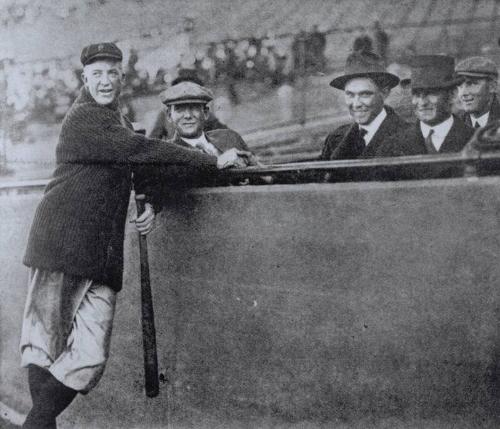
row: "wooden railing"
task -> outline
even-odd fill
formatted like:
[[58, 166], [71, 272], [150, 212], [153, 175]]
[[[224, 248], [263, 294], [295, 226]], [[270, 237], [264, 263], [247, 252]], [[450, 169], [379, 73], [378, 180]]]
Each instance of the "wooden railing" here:
[[[260, 185], [339, 182], [415, 180], [496, 175], [500, 174], [500, 122], [477, 131], [472, 139], [460, 153], [395, 157], [329, 161], [313, 161], [255, 166], [239, 169], [230, 169], [222, 171], [218, 175], [205, 178], [193, 186], [206, 187], [233, 185]], [[19, 194], [42, 190], [49, 180], [0, 183], [0, 194]]]

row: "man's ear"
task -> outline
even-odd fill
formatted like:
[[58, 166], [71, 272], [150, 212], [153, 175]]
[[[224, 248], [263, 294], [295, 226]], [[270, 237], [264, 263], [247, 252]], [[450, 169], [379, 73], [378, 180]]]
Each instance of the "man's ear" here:
[[498, 88], [498, 83], [497, 79], [491, 79], [489, 82], [489, 92], [492, 93], [496, 93]]
[[208, 119], [209, 113], [209, 109], [208, 105], [206, 105], [203, 107], [204, 119], [206, 120]]
[[170, 105], [164, 105], [164, 107], [166, 114], [169, 120], [170, 119], [171, 121], [171, 116], [172, 106]]
[[81, 74], [81, 79], [84, 85], [87, 83], [87, 78], [84, 71]]

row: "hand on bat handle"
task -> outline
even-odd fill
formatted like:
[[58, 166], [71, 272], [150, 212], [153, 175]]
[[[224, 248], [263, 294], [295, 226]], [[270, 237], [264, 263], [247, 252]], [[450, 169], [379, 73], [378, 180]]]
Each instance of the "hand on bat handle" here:
[[141, 194], [136, 196], [137, 218], [132, 221], [135, 222], [137, 230], [139, 231], [141, 235], [146, 235], [152, 231], [154, 225], [155, 213], [153, 207], [149, 202], [145, 202], [145, 196]]

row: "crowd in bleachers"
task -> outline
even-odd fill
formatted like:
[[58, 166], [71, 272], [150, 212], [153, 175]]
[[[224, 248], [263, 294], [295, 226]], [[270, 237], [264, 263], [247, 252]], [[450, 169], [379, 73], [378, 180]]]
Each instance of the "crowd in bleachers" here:
[[[214, 86], [218, 85], [227, 86], [228, 94], [233, 103], [239, 103], [238, 95], [235, 86], [239, 81], [251, 82], [262, 82], [270, 86], [278, 86], [285, 81], [293, 80], [301, 68], [299, 43], [303, 42], [305, 47], [306, 70], [311, 71], [322, 69], [326, 66], [326, 59], [324, 55], [325, 36], [316, 29], [311, 33], [301, 32], [290, 45], [285, 39], [269, 35], [265, 37], [236, 40], [228, 40], [199, 47], [194, 54], [190, 65], [207, 85]], [[13, 60], [5, 60], [0, 63], [0, 92], [5, 108], [5, 116], [10, 124], [20, 123], [31, 120], [47, 122], [60, 121], [77, 95], [81, 84], [81, 68], [78, 57], [27, 63], [17, 63]], [[153, 71], [141, 62], [141, 53], [131, 48], [126, 65], [127, 96], [134, 96], [155, 93], [164, 89], [178, 71], [160, 67]]]
[[75, 63], [68, 59], [55, 59], [46, 62], [30, 63], [24, 63], [18, 64], [12, 60], [6, 60], [0, 63], [0, 93], [3, 107], [3, 114], [1, 118], [3, 122], [9, 124], [13, 139], [20, 138], [25, 121], [34, 120], [45, 122], [53, 122], [61, 119], [77, 95], [81, 84], [79, 77], [79, 70], [75, 67]]
[[[224, 87], [231, 102], [236, 105], [241, 101], [238, 86], [239, 82], [265, 84], [266, 88], [277, 87], [284, 83], [290, 83], [303, 73], [310, 74], [327, 71], [342, 62], [345, 56], [333, 57], [327, 46], [334, 39], [316, 26], [309, 31], [299, 31], [295, 35], [277, 36], [270, 33], [263, 37], [228, 39], [193, 48], [186, 68], [186, 57], [180, 59], [176, 67], [158, 65], [153, 67], [147, 65], [149, 51], [139, 51], [129, 48], [125, 68], [127, 82], [125, 98], [158, 93], [166, 88], [171, 80], [176, 77], [179, 69], [193, 68], [206, 85], [212, 87]], [[0, 97], [4, 110], [1, 120], [9, 125], [13, 141], [20, 140], [24, 124], [28, 121], [59, 122], [77, 95], [82, 83], [80, 77], [82, 68], [77, 56], [34, 62], [19, 63], [12, 59], [6, 59], [0, 62]], [[374, 26], [351, 34], [348, 50], [375, 50], [383, 59], [388, 59], [389, 36], [376, 21]], [[0, 21], [5, 25], [21, 16], [25, 18], [29, 11], [34, 9], [27, 2], [17, 5], [22, 9], [0, 8]]]

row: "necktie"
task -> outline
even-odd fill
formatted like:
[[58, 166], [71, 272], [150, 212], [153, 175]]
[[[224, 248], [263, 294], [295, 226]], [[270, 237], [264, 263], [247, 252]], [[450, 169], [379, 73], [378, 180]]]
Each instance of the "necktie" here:
[[366, 143], [363, 137], [366, 135], [367, 131], [359, 127], [357, 129], [357, 133], [353, 133], [352, 144], [347, 150], [348, 153], [345, 153], [343, 157], [344, 159], [355, 158], [361, 157], [366, 148]]
[[432, 140], [432, 136], [434, 132], [435, 131], [431, 128], [429, 133], [427, 137], [426, 137], [424, 141], [426, 149], [428, 154], [436, 154], [437, 152]]
[[364, 138], [368, 132], [367, 130], [363, 128], [359, 128], [359, 135], [361, 143], [366, 146], [366, 142]]
[[474, 125], [474, 127], [475, 129], [480, 128], [480, 125], [478, 121], [476, 121]]

